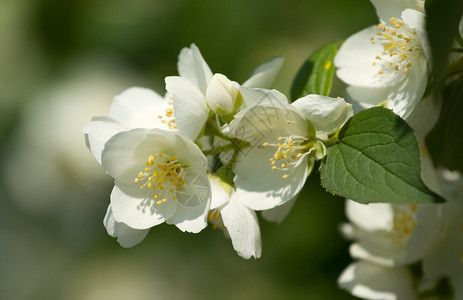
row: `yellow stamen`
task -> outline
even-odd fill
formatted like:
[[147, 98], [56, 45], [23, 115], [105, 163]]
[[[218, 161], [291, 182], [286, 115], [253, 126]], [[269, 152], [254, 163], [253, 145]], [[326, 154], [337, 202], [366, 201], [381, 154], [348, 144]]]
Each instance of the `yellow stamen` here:
[[332, 62], [330, 61], [326, 62], [326, 64], [324, 65], [324, 69], [327, 70], [332, 66]]

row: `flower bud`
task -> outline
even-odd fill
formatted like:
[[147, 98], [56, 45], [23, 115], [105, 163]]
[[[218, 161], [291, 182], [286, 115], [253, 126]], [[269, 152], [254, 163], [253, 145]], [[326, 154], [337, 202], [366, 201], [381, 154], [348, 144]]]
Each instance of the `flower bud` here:
[[229, 79], [225, 76], [221, 74], [217, 73], [213, 77], [207, 88], [206, 93], [206, 100], [207, 104], [211, 110], [219, 115], [228, 115], [233, 114], [236, 110], [242, 103], [242, 99], [241, 95], [238, 90]]

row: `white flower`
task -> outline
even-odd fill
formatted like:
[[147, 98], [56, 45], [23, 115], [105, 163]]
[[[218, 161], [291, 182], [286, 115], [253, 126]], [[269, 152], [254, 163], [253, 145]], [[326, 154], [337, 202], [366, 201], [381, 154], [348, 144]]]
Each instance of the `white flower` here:
[[[178, 66], [179, 76], [174, 76], [166, 77], [166, 89], [174, 98], [174, 109], [175, 119], [180, 130], [193, 140], [196, 140], [200, 134], [209, 116], [210, 108], [215, 111], [218, 103], [225, 111], [234, 111], [235, 103], [232, 98], [239, 98], [239, 95], [233, 96], [235, 92], [233, 87], [240, 87], [237, 83], [226, 80], [220, 76], [222, 82], [228, 87], [220, 91], [226, 99], [218, 99], [219, 96], [217, 86], [218, 80], [212, 83], [214, 92], [210, 95], [212, 98], [209, 103], [206, 99], [208, 97], [207, 93], [214, 75], [202, 57], [200, 51], [193, 43], [189, 48], [183, 48], [179, 56]], [[270, 61], [259, 66], [247, 81], [242, 85], [253, 87], [260, 87], [264, 88], [269, 87], [281, 66], [283, 59], [279, 56]]]
[[95, 117], [87, 124], [82, 128], [86, 136], [87, 144], [97, 161], [101, 164], [101, 156], [105, 143], [114, 135], [119, 132], [129, 130], [135, 128], [155, 128], [167, 130], [177, 130], [173, 113], [172, 101], [167, 94], [165, 98], [151, 90], [143, 88], [134, 87], [126, 90], [115, 97], [110, 109], [108, 116]]
[[435, 206], [427, 205], [397, 205], [382, 203], [372, 203], [367, 205], [358, 203], [351, 200], [347, 200], [346, 205], [346, 214], [351, 224], [343, 226], [343, 230], [345, 234], [356, 241], [350, 248], [350, 253], [352, 257], [365, 260], [386, 266], [393, 266], [410, 264], [415, 262], [422, 258], [433, 245], [440, 231], [439, 222], [439, 211]]
[[[387, 106], [403, 118], [407, 118], [422, 97], [427, 86], [428, 66], [430, 59], [430, 47], [428, 43], [425, 27], [425, 16], [421, 7], [418, 2], [418, 8], [410, 3], [416, 1], [373, 1], [382, 22], [377, 26], [368, 27], [348, 38], [340, 48], [335, 58], [334, 63], [338, 69], [337, 74], [339, 78], [349, 85], [348, 92], [353, 99], [359, 102], [361, 106], [367, 108], [387, 100]], [[399, 12], [404, 7], [408, 9]]]
[[222, 228], [227, 235], [231, 238], [233, 247], [241, 257], [248, 259], [252, 257], [260, 258], [261, 254], [261, 241], [259, 225], [255, 211], [245, 206], [237, 194], [232, 187], [224, 182], [219, 178], [215, 176], [210, 176], [212, 192], [212, 201], [208, 219], [213, 225], [214, 228]]
[[409, 271], [406, 267], [387, 267], [364, 261], [358, 261], [349, 265], [340, 276], [338, 280], [338, 285], [342, 288], [347, 290], [353, 295], [365, 299], [392, 300], [411, 300], [416, 299], [415, 291], [413, 285], [412, 277]]
[[432, 279], [437, 279], [441, 277], [462, 278], [463, 274], [463, 220], [462, 216], [463, 212], [463, 177], [458, 171], [441, 170], [442, 193], [448, 201], [443, 204], [443, 210], [442, 214], [444, 225], [440, 238], [432, 250], [430, 254], [423, 259], [423, 267], [425, 276]]
[[[339, 128], [352, 114], [350, 106], [341, 99], [337, 99], [315, 95], [306, 96], [289, 105], [285, 96], [274, 90], [251, 89], [242, 87], [241, 91], [245, 102], [251, 98], [257, 104], [239, 112], [230, 124], [229, 135], [236, 138], [249, 142], [251, 146], [240, 151], [234, 168], [236, 192], [244, 205], [255, 210], [267, 210], [286, 203], [297, 195], [303, 186], [307, 177], [311, 170], [315, 159], [319, 159], [325, 155], [325, 147], [316, 137], [316, 132], [324, 137], [332, 130]], [[339, 115], [339, 110], [344, 111]]]
[[237, 87], [225, 76], [221, 74], [217, 73], [213, 77], [207, 89], [206, 94], [206, 100], [207, 104], [211, 111], [220, 115], [229, 115], [234, 113], [238, 109], [242, 102], [242, 98], [239, 92]]
[[[361, 204], [347, 199], [346, 206], [346, 215], [351, 223], [343, 226], [344, 234], [356, 242], [350, 246], [350, 253], [352, 257], [365, 260], [386, 266], [395, 266], [413, 263], [423, 258], [430, 250], [436, 242], [441, 230], [441, 205], [414, 205], [379, 203]], [[422, 156], [422, 179], [432, 190], [440, 191], [438, 179], [429, 156]]]
[[176, 132], [157, 129], [134, 129], [129, 131], [120, 132], [106, 142], [102, 155], [102, 165], [106, 172], [115, 179], [115, 185], [111, 194], [111, 203], [112, 217], [115, 222], [122, 223], [133, 229], [144, 230], [164, 222], [176, 225], [180, 230], [197, 233], [207, 225], [206, 217], [209, 210], [211, 194], [209, 181], [206, 172], [207, 161], [201, 151], [191, 140]]
[[[102, 153], [106, 143], [110, 139], [119, 132], [127, 131], [134, 128], [155, 128], [167, 130], [178, 130], [173, 117], [173, 104], [169, 96], [162, 97], [153, 91], [149, 89], [134, 87], [126, 90], [115, 97], [111, 105], [109, 115], [107, 116], [94, 117], [91, 122], [87, 123], [82, 129], [85, 134], [87, 145], [98, 162], [102, 164]], [[109, 204], [107, 213], [104, 219], [104, 224], [110, 236], [116, 237], [120, 245], [124, 247], [131, 247], [137, 244], [146, 236], [148, 229], [139, 230], [115, 220], [111, 206]]]

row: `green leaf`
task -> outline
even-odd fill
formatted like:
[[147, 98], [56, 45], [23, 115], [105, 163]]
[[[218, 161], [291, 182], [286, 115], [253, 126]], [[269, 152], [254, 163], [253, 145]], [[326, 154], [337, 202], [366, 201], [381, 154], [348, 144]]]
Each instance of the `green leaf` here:
[[459, 33], [458, 28], [459, 22], [463, 12], [463, 0], [426, 0], [425, 7], [427, 18], [426, 27], [432, 52], [433, 69], [432, 71], [435, 79], [439, 79], [447, 59], [449, 51], [455, 38]]
[[321, 183], [331, 193], [362, 203], [384, 202], [397, 204], [414, 203], [436, 203], [444, 200], [426, 187], [421, 178], [421, 169], [420, 152], [414, 132], [407, 123], [388, 109], [380, 107], [375, 107], [360, 112], [355, 115], [344, 125], [339, 134], [339, 142], [328, 148], [327, 159], [323, 161], [321, 169]]
[[457, 170], [463, 173], [463, 161], [462, 157], [463, 141], [463, 136], [461, 132], [463, 125], [463, 78], [460, 77], [448, 85], [443, 94], [443, 102], [439, 118], [435, 126], [426, 138], [426, 144], [428, 149], [435, 164], [453, 170]]
[[332, 80], [335, 70], [333, 60], [342, 42], [335, 42], [323, 46], [311, 55], [301, 67], [298, 72], [293, 82], [290, 93], [292, 102], [293, 101], [309, 94], [316, 94], [328, 96], [331, 90]]

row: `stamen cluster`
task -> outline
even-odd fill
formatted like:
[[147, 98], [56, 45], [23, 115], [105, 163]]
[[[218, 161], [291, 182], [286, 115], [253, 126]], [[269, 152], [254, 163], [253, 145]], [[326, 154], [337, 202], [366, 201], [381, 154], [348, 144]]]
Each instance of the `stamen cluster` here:
[[167, 103], [168, 105], [163, 115], [158, 115], [158, 118], [162, 120], [161, 121], [162, 123], [167, 125], [170, 130], [178, 130], [178, 127], [175, 121], [173, 103], [173, 97], [170, 97], [169, 101]]
[[[299, 164], [301, 159], [306, 156], [310, 154], [315, 148], [314, 143], [307, 138], [299, 136], [295, 136], [283, 137], [281, 136], [277, 138], [277, 142], [275, 143], [264, 142], [261, 146], [267, 147], [269, 146], [278, 148], [274, 154], [273, 157], [269, 158], [270, 163], [272, 171], [279, 169], [287, 171], [290, 167], [295, 166]], [[288, 178], [289, 174], [285, 174], [281, 177], [284, 179]], [[285, 141], [282, 144], [281, 141]]]
[[183, 169], [178, 161], [177, 156], [171, 157], [159, 152], [158, 155], [150, 155], [147, 160], [145, 169], [139, 172], [138, 176], [133, 180], [137, 183], [141, 183], [140, 188], [143, 189], [147, 188], [155, 191], [154, 198], [161, 200], [155, 201], [157, 205], [167, 202], [170, 194], [173, 200], [176, 200], [176, 191], [182, 191], [186, 181], [183, 175]]
[[421, 52], [421, 49], [417, 40], [416, 31], [411, 30], [402, 20], [392, 17], [389, 21], [393, 24], [394, 28], [388, 26], [383, 23], [377, 24], [378, 31], [376, 36], [370, 39], [372, 44], [378, 43], [383, 45], [383, 50], [380, 55], [377, 55], [372, 65], [379, 67], [378, 75], [382, 75], [390, 70], [408, 72], [412, 65], [409, 56], [416, 55], [416, 52]]
[[387, 234], [392, 244], [398, 245], [405, 244], [413, 233], [417, 225], [416, 214], [418, 208], [417, 205], [410, 205], [406, 206], [394, 207], [394, 214], [392, 222], [392, 231]]

